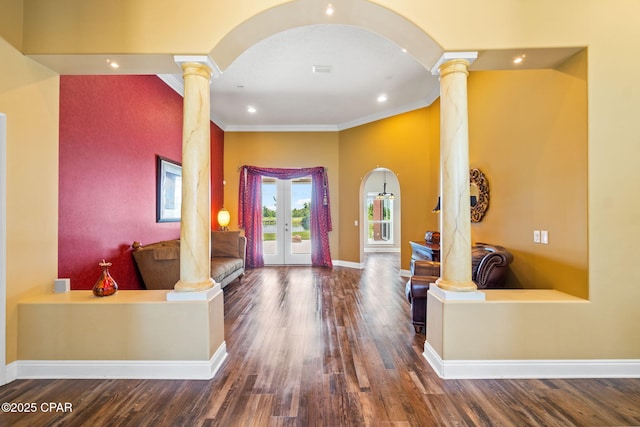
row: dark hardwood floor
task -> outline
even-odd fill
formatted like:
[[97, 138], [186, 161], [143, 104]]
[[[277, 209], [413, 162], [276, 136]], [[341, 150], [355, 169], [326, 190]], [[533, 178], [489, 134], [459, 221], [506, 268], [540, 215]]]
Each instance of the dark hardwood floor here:
[[0, 388], [0, 402], [70, 402], [73, 412], [37, 412], [30, 414], [0, 413], [0, 426], [331, 426], [623, 426], [640, 425], [640, 379], [502, 380], [442, 380], [432, 370], [422, 355], [424, 336], [416, 335], [409, 319], [409, 306], [404, 297], [404, 282], [399, 276], [399, 261], [396, 255], [375, 254], [368, 257], [365, 269], [361, 271], [347, 268], [272, 267], [248, 271], [241, 284], [235, 283], [225, 288], [225, 335], [229, 357], [211, 381], [163, 380], [17, 380]]

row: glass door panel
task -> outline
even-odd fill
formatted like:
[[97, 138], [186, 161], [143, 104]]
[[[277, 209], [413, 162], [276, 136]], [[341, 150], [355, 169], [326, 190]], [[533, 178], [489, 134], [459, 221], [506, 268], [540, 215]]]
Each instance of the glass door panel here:
[[311, 177], [304, 177], [288, 181], [290, 189], [289, 196], [289, 205], [290, 209], [289, 214], [291, 235], [288, 240], [287, 257], [286, 264], [310, 264], [311, 260], [311, 230], [310, 223], [311, 213], [310, 209], [311, 205]]
[[311, 196], [311, 178], [307, 177], [291, 180], [281, 180], [273, 178], [263, 177], [262, 182], [262, 210], [263, 232], [263, 252], [265, 264], [285, 265], [290, 264], [311, 264], [310, 206]]

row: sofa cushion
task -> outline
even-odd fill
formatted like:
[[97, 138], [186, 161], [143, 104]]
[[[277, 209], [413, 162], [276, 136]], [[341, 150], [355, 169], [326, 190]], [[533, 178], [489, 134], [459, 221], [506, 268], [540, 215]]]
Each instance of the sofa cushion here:
[[233, 272], [243, 267], [242, 259], [238, 258], [224, 257], [217, 257], [211, 259], [211, 276], [215, 282], [219, 283], [227, 276]]
[[146, 289], [172, 289], [180, 277], [179, 272], [179, 239], [159, 242], [139, 247], [132, 253]]
[[239, 258], [239, 248], [238, 243], [240, 231], [215, 231], [211, 233], [211, 257], [228, 257]]
[[180, 246], [161, 246], [163, 247], [154, 248], [153, 250], [154, 260], [168, 260], [179, 259], [180, 255]]

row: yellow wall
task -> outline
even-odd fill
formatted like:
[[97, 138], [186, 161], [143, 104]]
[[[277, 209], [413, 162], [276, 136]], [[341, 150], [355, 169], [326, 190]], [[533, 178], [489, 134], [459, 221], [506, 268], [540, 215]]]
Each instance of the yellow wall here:
[[[632, 90], [638, 80], [634, 70], [640, 65], [640, 58], [630, 58], [624, 53], [632, 50], [640, 30], [631, 17], [640, 13], [640, 4], [626, 1], [614, 1], [603, 4], [596, 1], [559, 3], [548, 1], [519, 3], [503, 10], [503, 1], [476, 3], [468, 2], [456, 5], [463, 14], [450, 31], [441, 27], [447, 23], [437, 22], [440, 10], [421, 17], [429, 28], [442, 28], [439, 39], [446, 49], [455, 50], [473, 46], [487, 48], [522, 46], [588, 46], [588, 170], [589, 299], [591, 303], [578, 310], [567, 310], [565, 304], [534, 305], [536, 316], [519, 316], [523, 308], [518, 304], [507, 304], [499, 315], [488, 304], [479, 312], [468, 310], [451, 310], [450, 317], [446, 316], [445, 340], [452, 345], [465, 339], [473, 329], [469, 325], [480, 324], [496, 315], [501, 316], [499, 324], [518, 321], [519, 334], [539, 346], [538, 351], [557, 358], [572, 358], [578, 353], [587, 358], [640, 358], [640, 334], [635, 327], [640, 320], [637, 302], [640, 297], [640, 271], [632, 267], [637, 259], [637, 237], [640, 233], [640, 201], [632, 197], [640, 172], [637, 168], [640, 124], [637, 119], [640, 94]], [[498, 353], [492, 353], [490, 340], [484, 340], [486, 348], [474, 350], [470, 345], [444, 357], [462, 359], [472, 358], [472, 352], [486, 351], [485, 358], [496, 358]], [[523, 357], [515, 341], [509, 351]], [[489, 332], [483, 329], [480, 335], [499, 334], [496, 330]], [[625, 60], [622, 67], [615, 66], [623, 56]], [[437, 7], [441, 9], [450, 6], [440, 3]]]
[[[472, 224], [472, 240], [503, 245], [513, 253], [514, 257], [508, 284], [515, 287], [556, 289], [584, 298], [588, 297], [587, 184], [587, 126], [586, 53], [582, 52], [563, 65], [561, 70], [471, 72], [469, 79], [470, 166], [482, 169], [490, 185], [489, 208], [482, 222]], [[549, 245], [533, 244], [533, 230], [548, 230]]]
[[237, 221], [237, 211], [239, 166], [245, 164], [269, 167], [288, 167], [325, 166], [329, 167], [330, 190], [332, 205], [332, 217], [334, 228], [330, 236], [332, 259], [355, 263], [361, 263], [361, 235], [359, 227], [354, 226], [354, 220], [362, 221], [360, 196], [362, 180], [372, 170], [378, 167], [386, 167], [395, 172], [400, 183], [400, 193], [405, 205], [401, 215], [402, 268], [408, 269], [411, 252], [408, 244], [408, 240], [422, 240], [426, 230], [438, 230], [438, 216], [430, 212], [437, 199], [439, 180], [438, 176], [439, 149], [438, 142], [439, 120], [438, 103], [428, 109], [419, 110], [341, 132], [303, 133], [262, 132], [258, 133], [225, 133], [225, 206]]
[[[481, 168], [490, 184], [490, 205], [482, 222], [472, 224], [472, 240], [503, 245], [514, 254], [507, 287], [554, 289], [584, 298], [588, 298], [587, 171], [586, 51], [582, 51], [557, 70], [471, 72], [469, 79], [470, 166]], [[401, 267], [408, 270], [411, 253], [408, 240], [422, 240], [426, 230], [438, 230], [438, 215], [431, 213], [439, 192], [439, 106], [437, 102], [430, 107], [336, 133], [293, 134], [283, 133], [226, 133], [225, 174], [228, 183], [224, 204], [230, 209], [237, 209], [237, 166], [244, 163], [264, 166], [306, 164], [306, 150], [300, 150], [300, 144], [313, 148], [311, 159], [321, 156], [329, 162], [340, 161], [339, 182], [332, 192], [334, 221], [342, 226], [331, 234], [339, 249], [332, 251], [334, 259], [357, 263], [362, 261], [360, 228], [353, 226], [355, 219], [363, 223], [360, 194], [362, 181], [373, 168], [387, 167], [396, 174], [400, 184], [401, 222]], [[533, 244], [533, 229], [549, 231], [550, 245]]]
[[438, 102], [433, 106], [340, 132], [340, 204], [341, 208], [339, 220], [342, 225], [340, 237], [340, 253], [342, 261], [361, 262], [361, 234], [357, 228], [353, 226], [355, 220], [361, 220], [361, 203], [360, 196], [362, 180], [373, 168], [382, 167], [392, 170], [397, 176], [400, 186], [401, 204], [401, 268], [408, 270], [411, 256], [410, 240], [423, 240], [425, 231], [438, 229], [438, 216], [430, 212], [436, 204], [439, 188], [439, 115]]
[[199, 0], [158, 2], [154, 0], [61, 0], [54, 2], [47, 0], [24, 0], [25, 27], [24, 51], [28, 54], [90, 53], [207, 54], [225, 34], [250, 16], [287, 1], [277, 0], [246, 0], [242, 2]]
[[17, 325], [17, 301], [27, 295], [41, 293], [51, 288], [53, 281], [57, 276], [58, 210], [58, 107], [59, 79], [57, 75], [30, 60], [25, 58], [4, 40], [0, 38], [0, 112], [6, 114], [7, 130], [7, 267], [6, 275], [7, 287], [7, 364], [16, 359]]
[[3, 0], [0, 4], [0, 36], [17, 49], [22, 49], [23, 17], [22, 9], [23, 9], [23, 0]]
[[226, 132], [225, 139], [224, 176], [226, 181], [224, 203], [231, 215], [231, 228], [237, 228], [238, 212], [239, 167], [243, 165], [266, 167], [296, 168], [322, 166], [328, 168], [329, 188], [331, 199], [331, 206], [333, 229], [329, 236], [332, 259], [340, 259], [338, 240], [340, 233], [340, 223], [337, 219], [340, 211], [340, 172], [338, 164], [338, 134], [334, 132], [315, 132], [311, 133], [285, 132], [250, 133], [236, 132]]
[[[502, 0], [444, 2], [440, 1], [379, 0], [375, 2], [413, 21], [449, 51], [533, 47], [588, 46], [588, 104], [587, 218], [589, 241], [589, 302], [579, 310], [565, 310], [561, 303], [532, 307], [535, 313], [519, 317], [519, 306], [506, 304], [502, 323], [521, 318], [520, 333], [544, 347], [537, 351], [567, 359], [578, 353], [573, 348], [577, 341], [583, 358], [640, 358], [640, 310], [636, 309], [640, 296], [640, 270], [633, 267], [637, 261], [637, 238], [640, 234], [640, 200], [634, 196], [639, 177], [640, 122], [637, 118], [640, 96], [636, 90], [640, 57], [634, 54], [640, 34], [637, 19], [640, 3], [627, 0], [581, 0], [521, 2]], [[8, 361], [15, 360], [15, 338], [12, 334], [16, 296], [34, 289], [45, 289], [55, 274], [57, 238], [55, 229], [57, 153], [57, 78], [24, 59], [6, 44], [0, 44], [0, 109], [8, 115], [9, 136], [8, 221]], [[208, 51], [229, 29], [278, 2], [247, 0], [241, 2], [189, 0], [164, 6], [148, 0], [140, 2], [86, 0], [25, 0], [25, 49], [32, 53], [71, 52], [128, 52], [169, 52], [182, 55]], [[443, 340], [453, 341], [493, 315], [491, 311], [451, 310]], [[351, 244], [341, 240], [338, 255], [343, 259], [351, 258]], [[348, 207], [338, 213], [340, 221], [353, 221], [353, 212]], [[468, 358], [471, 348], [456, 348], [456, 358]], [[489, 359], [495, 356], [488, 345], [480, 351]], [[339, 171], [350, 170], [341, 155]], [[526, 358], [528, 353], [515, 347], [512, 352]], [[527, 230], [543, 221], [533, 217]], [[537, 319], [554, 319], [541, 327]], [[347, 197], [342, 188], [338, 192], [340, 201]], [[555, 243], [556, 230], [549, 235]], [[226, 178], [233, 193], [232, 179]], [[403, 240], [409, 239], [403, 227]]]

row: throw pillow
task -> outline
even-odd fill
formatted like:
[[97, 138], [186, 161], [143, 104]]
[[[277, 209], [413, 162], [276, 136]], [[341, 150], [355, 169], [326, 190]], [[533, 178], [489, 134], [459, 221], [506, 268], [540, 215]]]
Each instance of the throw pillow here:
[[211, 231], [211, 257], [232, 257], [237, 258], [239, 250], [238, 242], [240, 231]]

